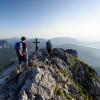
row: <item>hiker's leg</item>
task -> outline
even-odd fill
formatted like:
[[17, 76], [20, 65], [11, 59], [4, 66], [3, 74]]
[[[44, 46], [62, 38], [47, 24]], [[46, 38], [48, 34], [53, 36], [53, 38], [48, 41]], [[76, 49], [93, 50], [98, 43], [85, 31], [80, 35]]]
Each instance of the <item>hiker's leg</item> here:
[[48, 57], [50, 61], [51, 52], [51, 49], [49, 49], [48, 52]]
[[47, 52], [49, 58], [49, 49], [47, 49]]
[[21, 65], [22, 67], [21, 61], [22, 63], [21, 58], [22, 57], [18, 56], [18, 60], [19, 64], [18, 69], [21, 70]]
[[28, 59], [25, 58], [25, 62], [27, 68], [28, 66]]
[[26, 61], [26, 65], [28, 68], [28, 58]]
[[28, 67], [28, 58], [27, 60], [25, 56], [24, 58], [24, 62], [26, 67]]

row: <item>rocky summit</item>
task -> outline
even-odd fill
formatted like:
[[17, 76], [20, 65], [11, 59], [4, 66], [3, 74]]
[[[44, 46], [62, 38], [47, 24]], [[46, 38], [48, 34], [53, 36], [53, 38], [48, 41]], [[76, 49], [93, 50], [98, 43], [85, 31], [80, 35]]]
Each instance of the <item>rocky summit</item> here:
[[25, 65], [22, 66], [21, 70], [19, 70], [15, 67], [11, 72], [10, 70], [8, 74], [4, 74], [0, 76], [0, 100], [100, 100], [100, 81], [95, 70], [87, 64], [81, 61], [78, 57], [77, 51], [70, 49], [64, 50], [60, 48], [61, 49], [55, 49], [57, 48], [53, 49], [52, 53], [50, 57], [47, 56], [46, 52], [47, 51], [43, 49], [41, 50], [36, 54], [34, 54], [30, 57], [29, 66], [26, 70]]

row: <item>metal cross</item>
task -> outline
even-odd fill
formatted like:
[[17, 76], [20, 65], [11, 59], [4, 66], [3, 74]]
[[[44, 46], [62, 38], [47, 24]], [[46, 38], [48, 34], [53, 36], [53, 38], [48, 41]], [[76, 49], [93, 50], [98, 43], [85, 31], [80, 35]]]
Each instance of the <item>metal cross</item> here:
[[38, 43], [40, 43], [36, 37], [35, 42], [32, 43], [34, 43], [36, 48], [35, 49], [37, 54], [38, 48]]

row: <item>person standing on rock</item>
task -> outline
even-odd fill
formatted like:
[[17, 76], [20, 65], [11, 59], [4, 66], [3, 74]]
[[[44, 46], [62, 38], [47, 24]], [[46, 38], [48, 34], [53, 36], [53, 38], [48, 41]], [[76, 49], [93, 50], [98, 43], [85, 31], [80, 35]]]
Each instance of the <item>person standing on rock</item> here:
[[49, 58], [50, 58], [52, 50], [52, 45], [50, 39], [46, 42], [46, 48]]
[[16, 43], [15, 45], [15, 49], [18, 57], [19, 65], [19, 69], [21, 69], [22, 63], [23, 61], [25, 64], [27, 68], [28, 66], [28, 47], [26, 39], [27, 38], [23, 36], [22, 38], [21, 36], [21, 41]]

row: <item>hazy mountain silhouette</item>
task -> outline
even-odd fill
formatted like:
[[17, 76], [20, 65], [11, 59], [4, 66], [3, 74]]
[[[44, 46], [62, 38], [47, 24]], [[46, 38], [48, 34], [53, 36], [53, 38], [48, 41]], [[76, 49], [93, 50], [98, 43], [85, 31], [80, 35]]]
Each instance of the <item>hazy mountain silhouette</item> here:
[[64, 44], [80, 44], [81, 42], [76, 39], [71, 38], [67, 37], [60, 37], [62, 38], [58, 37], [60, 38], [55, 38], [51, 39], [52, 43], [57, 46]]
[[85, 41], [83, 44], [89, 47], [93, 47], [99, 49], [100, 49], [100, 41], [92, 42]]

